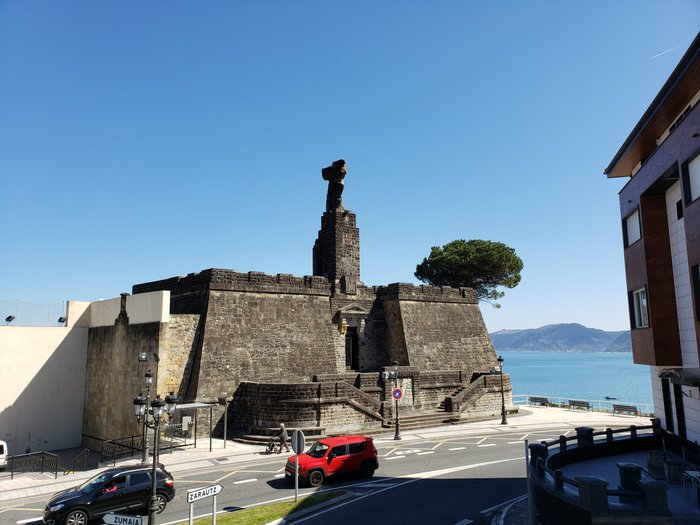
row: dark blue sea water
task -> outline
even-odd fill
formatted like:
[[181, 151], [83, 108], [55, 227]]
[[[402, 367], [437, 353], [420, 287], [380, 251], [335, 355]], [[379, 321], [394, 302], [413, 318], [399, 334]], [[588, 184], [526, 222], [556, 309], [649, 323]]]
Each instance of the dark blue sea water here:
[[605, 396], [618, 398], [616, 402], [634, 404], [653, 404], [652, 398], [649, 367], [645, 365], [635, 365], [632, 361], [632, 353], [529, 352], [510, 351], [498, 353], [504, 357], [504, 373], [510, 374], [514, 395], [521, 394], [538, 395], [552, 398], [592, 400], [605, 400]]

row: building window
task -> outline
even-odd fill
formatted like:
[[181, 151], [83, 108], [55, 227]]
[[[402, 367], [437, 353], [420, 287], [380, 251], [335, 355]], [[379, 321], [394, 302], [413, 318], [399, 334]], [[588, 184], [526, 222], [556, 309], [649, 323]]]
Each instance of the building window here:
[[645, 328], [649, 326], [647, 294], [646, 288], [642, 288], [632, 292], [631, 296], [633, 320], [633, 328]]
[[641, 238], [641, 228], [639, 214], [639, 210], [637, 209], [624, 220], [623, 225], [623, 231], [625, 246], [629, 246], [633, 244]]
[[697, 155], [685, 165], [683, 170], [684, 180], [684, 185], [686, 205], [696, 200], [700, 195], [700, 155]]
[[693, 294], [695, 305], [695, 310], [696, 320], [700, 322], [700, 266], [696, 265], [691, 267], [691, 274], [693, 290]]

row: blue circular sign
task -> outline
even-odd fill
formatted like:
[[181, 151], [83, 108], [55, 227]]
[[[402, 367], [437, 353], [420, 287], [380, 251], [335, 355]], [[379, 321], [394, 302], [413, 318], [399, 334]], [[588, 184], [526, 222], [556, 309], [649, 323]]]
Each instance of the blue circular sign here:
[[402, 398], [403, 394], [401, 389], [399, 388], [395, 388], [392, 392], [392, 397], [397, 400], [399, 400]]

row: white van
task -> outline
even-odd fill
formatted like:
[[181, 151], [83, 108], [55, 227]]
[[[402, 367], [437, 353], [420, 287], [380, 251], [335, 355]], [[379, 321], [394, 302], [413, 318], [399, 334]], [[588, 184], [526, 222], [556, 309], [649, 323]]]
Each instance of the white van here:
[[7, 459], [9, 454], [6, 442], [0, 440], [0, 471], [5, 470], [7, 465]]

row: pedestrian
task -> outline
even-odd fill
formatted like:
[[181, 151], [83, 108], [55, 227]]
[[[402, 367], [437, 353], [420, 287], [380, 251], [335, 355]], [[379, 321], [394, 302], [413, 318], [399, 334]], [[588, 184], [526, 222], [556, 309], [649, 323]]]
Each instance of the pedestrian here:
[[286, 452], [291, 452], [287, 444], [288, 438], [288, 434], [286, 429], [284, 423], [280, 423], [279, 442], [280, 444], [278, 450], [279, 455], [282, 451], [282, 446], [284, 446]]

